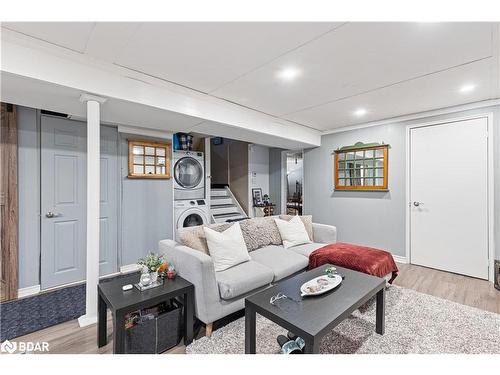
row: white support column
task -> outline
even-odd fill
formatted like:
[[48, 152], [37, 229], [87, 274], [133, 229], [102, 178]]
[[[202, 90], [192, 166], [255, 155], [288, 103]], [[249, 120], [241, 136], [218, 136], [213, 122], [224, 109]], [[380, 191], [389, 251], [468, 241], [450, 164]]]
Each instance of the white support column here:
[[86, 233], [86, 314], [78, 318], [80, 327], [88, 326], [97, 322], [97, 287], [99, 280], [99, 249], [100, 235], [99, 231], [100, 207], [100, 104], [104, 103], [105, 99], [97, 96], [86, 94], [82, 94], [80, 100], [87, 104], [87, 210]]

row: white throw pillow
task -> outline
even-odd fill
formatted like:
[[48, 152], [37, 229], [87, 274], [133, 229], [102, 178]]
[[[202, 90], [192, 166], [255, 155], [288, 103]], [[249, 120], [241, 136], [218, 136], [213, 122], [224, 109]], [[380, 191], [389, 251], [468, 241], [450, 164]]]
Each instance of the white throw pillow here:
[[275, 218], [276, 223], [283, 241], [283, 247], [288, 248], [295, 246], [308, 243], [312, 243], [305, 227], [302, 221], [299, 216], [295, 216], [290, 220], [288, 221]]
[[214, 263], [215, 271], [222, 271], [236, 265], [250, 260], [250, 258], [239, 223], [236, 223], [221, 233], [207, 227], [203, 227], [205, 234], [210, 255]]

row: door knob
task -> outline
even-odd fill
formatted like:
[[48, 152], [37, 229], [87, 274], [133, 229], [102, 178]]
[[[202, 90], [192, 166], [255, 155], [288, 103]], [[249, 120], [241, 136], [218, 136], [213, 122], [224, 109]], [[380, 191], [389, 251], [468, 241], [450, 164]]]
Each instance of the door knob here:
[[414, 203], [413, 201], [413, 205], [416, 207], [418, 207], [424, 204], [421, 202], [419, 202], [415, 201]]
[[46, 213], [46, 217], [49, 218], [53, 218], [59, 216], [59, 214], [54, 213], [50, 211]]

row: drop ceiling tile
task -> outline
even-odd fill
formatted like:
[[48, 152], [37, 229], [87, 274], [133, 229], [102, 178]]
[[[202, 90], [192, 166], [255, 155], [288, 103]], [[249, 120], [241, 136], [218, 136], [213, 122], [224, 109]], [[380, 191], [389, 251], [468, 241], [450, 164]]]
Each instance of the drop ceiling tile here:
[[[212, 94], [273, 115], [280, 116], [330, 101], [357, 94], [476, 60], [486, 58], [492, 55], [491, 37], [493, 24], [483, 23], [350, 23], [331, 32], [216, 90]], [[295, 67], [303, 72], [294, 82], [284, 82], [276, 77], [276, 73], [285, 67]]]
[[[327, 130], [405, 115], [478, 101], [497, 98], [494, 68], [494, 58], [484, 60], [413, 80], [334, 102], [285, 116], [286, 119], [304, 124], [320, 130]], [[464, 94], [460, 92], [460, 87], [466, 84], [476, 84], [476, 89], [472, 92]], [[367, 115], [360, 117], [356, 117], [353, 112], [360, 108], [366, 109]]]
[[86, 47], [85, 53], [95, 58], [98, 58], [110, 62], [115, 62], [115, 59], [118, 53], [126, 46], [130, 39], [140, 26], [142, 23], [134, 22], [98, 22], [92, 31]]
[[208, 92], [266, 63], [312, 39], [340, 25], [340, 23], [143, 23], [126, 46], [117, 57], [116, 63], [129, 68], [205, 92]]
[[85, 50], [86, 45], [95, 23], [91, 22], [2, 22], [2, 27], [28, 35], [56, 45], [74, 50], [83, 53]]

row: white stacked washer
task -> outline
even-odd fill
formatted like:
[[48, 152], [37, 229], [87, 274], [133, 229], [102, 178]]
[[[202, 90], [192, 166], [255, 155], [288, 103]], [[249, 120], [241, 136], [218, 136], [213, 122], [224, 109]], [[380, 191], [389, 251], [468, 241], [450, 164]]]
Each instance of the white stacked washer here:
[[176, 230], [182, 228], [200, 225], [206, 225], [210, 224], [210, 217], [209, 208], [204, 199], [198, 199], [196, 200], [179, 200], [174, 202], [174, 206], [175, 226]]
[[210, 214], [209, 207], [205, 199], [205, 179], [204, 156], [203, 152], [191, 151], [174, 151], [173, 156], [174, 168], [173, 166], [174, 186], [174, 217], [176, 230], [180, 228], [206, 224], [210, 224]]

